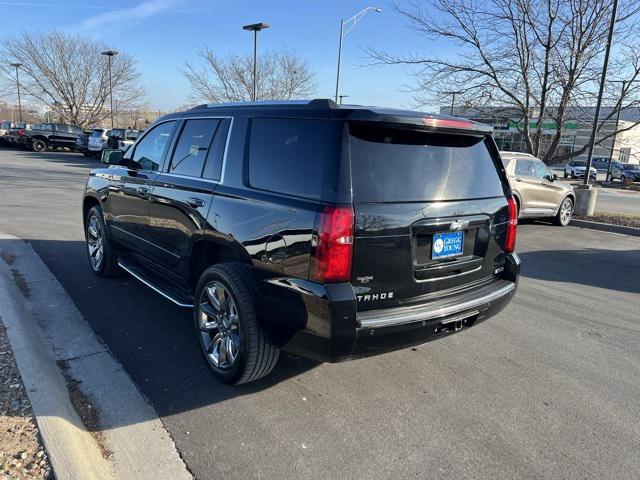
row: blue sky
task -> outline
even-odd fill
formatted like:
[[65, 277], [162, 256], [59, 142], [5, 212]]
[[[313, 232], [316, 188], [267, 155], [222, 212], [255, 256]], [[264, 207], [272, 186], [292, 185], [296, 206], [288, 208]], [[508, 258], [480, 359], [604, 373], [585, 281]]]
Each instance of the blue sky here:
[[133, 1], [23, 0], [19, 1], [0, 1], [3, 35], [26, 31], [46, 31], [57, 28], [73, 31], [102, 40], [118, 50], [128, 51], [136, 58], [147, 93], [148, 105], [153, 108], [172, 109], [186, 103], [190, 88], [177, 69], [184, 61], [195, 60], [198, 47], [206, 45], [219, 54], [249, 52], [252, 48], [251, 34], [240, 29], [244, 23], [267, 22], [272, 26], [259, 35], [259, 49], [293, 47], [309, 60], [316, 74], [317, 97], [332, 97], [334, 91], [339, 23], [340, 17], [348, 18], [366, 6], [378, 5], [384, 12], [368, 14], [344, 40], [341, 92], [349, 97], [345, 102], [403, 107], [412, 106], [411, 94], [407, 91], [413, 80], [402, 67], [366, 67], [362, 47], [371, 46], [395, 52], [422, 51], [429, 45], [408, 28], [405, 19], [393, 12], [389, 1], [374, 3], [357, 0], [140, 0]]

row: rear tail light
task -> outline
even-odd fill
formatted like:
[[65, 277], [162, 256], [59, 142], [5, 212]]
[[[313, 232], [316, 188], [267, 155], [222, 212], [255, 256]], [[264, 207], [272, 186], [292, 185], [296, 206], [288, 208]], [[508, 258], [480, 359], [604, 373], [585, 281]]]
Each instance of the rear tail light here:
[[327, 283], [344, 282], [350, 280], [353, 249], [354, 221], [354, 214], [352, 206], [329, 206], [317, 215], [315, 229], [314, 246], [310, 266], [310, 278], [318, 282]]
[[513, 196], [508, 198], [508, 209], [509, 219], [507, 225], [506, 235], [504, 247], [504, 253], [513, 253], [515, 249], [516, 235], [517, 223], [518, 211], [517, 204]]
[[25, 131], [24, 129], [20, 129], [20, 131], [19, 129], [17, 133], [18, 135], [19, 136], [23, 136], [25, 135]]

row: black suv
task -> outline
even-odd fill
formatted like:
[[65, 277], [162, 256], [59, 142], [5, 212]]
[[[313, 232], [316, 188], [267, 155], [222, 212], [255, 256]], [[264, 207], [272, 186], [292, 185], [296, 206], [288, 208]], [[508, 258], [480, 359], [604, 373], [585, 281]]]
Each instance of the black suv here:
[[354, 106], [339, 106], [327, 99], [301, 102], [204, 105], [158, 119], [127, 152], [105, 150], [102, 161], [113, 165], [90, 172], [82, 204], [89, 262], [96, 275], [110, 276], [122, 268], [176, 304], [193, 309], [196, 339], [215, 375], [227, 384], [253, 381], [272, 371], [281, 350], [331, 363], [376, 354], [440, 338], [480, 322], [504, 308], [516, 291], [520, 262], [514, 251], [517, 219], [516, 205], [489, 129], [471, 121], [416, 112]]
[[44, 123], [42, 124], [33, 125], [30, 129], [26, 129], [22, 140], [26, 147], [38, 152], [45, 151], [48, 147], [55, 148], [65, 147], [74, 150], [77, 137], [83, 133], [83, 130], [78, 126], [60, 123]]

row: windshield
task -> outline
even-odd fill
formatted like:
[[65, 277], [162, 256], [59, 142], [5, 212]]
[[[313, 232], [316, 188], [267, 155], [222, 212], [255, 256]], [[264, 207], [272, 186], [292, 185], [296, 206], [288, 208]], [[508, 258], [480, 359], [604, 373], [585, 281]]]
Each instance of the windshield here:
[[586, 162], [584, 161], [574, 161], [574, 166], [582, 167], [586, 167]]
[[384, 202], [439, 201], [496, 197], [504, 195], [502, 183], [484, 136], [420, 132], [363, 124], [350, 124], [350, 145], [353, 197], [356, 202]]
[[95, 138], [97, 137], [101, 137], [104, 130], [100, 129], [94, 129], [91, 134], [91, 137]]
[[638, 165], [624, 165], [623, 168], [625, 170], [636, 170], [640, 168], [640, 166]]

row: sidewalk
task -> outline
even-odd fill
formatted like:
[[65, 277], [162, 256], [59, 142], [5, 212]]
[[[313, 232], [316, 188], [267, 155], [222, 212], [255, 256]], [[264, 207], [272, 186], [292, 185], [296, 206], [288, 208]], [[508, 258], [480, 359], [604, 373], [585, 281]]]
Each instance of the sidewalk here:
[[12, 259], [11, 266], [0, 259], [0, 312], [47, 452], [57, 479], [148, 479], [186, 479], [191, 477], [172, 440], [153, 409], [144, 399], [121, 365], [112, 357], [108, 349], [89, 326], [63, 288], [29, 245], [16, 237], [0, 233], [0, 257]]

